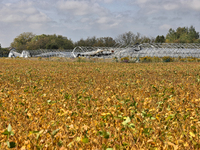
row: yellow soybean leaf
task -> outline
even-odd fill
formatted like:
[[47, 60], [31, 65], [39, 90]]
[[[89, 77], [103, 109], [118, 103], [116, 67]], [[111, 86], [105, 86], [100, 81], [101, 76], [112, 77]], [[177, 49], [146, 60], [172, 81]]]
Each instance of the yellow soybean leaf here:
[[22, 146], [20, 150], [26, 150], [26, 147], [24, 146]]
[[32, 115], [31, 113], [27, 113], [27, 114], [30, 118]]
[[108, 97], [107, 100], [108, 101], [112, 100]]
[[195, 134], [192, 132], [188, 133], [193, 137], [195, 137]]
[[183, 145], [186, 147], [190, 146], [189, 145], [187, 142]]

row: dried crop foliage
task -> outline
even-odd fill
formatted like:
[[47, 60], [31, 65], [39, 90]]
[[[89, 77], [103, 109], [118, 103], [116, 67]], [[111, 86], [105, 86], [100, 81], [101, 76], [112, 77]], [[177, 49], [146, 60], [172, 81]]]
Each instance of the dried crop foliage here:
[[17, 149], [58, 149], [62, 150], [69, 149], [106, 149], [108, 150], [123, 149], [200, 149], [200, 143], [200, 63], [196, 62], [180, 63], [176, 62], [168, 63], [115, 63], [65, 62], [10, 59], [0, 59], [0, 149], [7, 149], [12, 146]]

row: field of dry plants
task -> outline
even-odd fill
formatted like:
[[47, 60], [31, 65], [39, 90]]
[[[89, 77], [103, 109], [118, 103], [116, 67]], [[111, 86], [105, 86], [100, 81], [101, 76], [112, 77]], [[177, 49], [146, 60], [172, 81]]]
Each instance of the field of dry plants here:
[[200, 149], [200, 63], [196, 62], [180, 63], [176, 62], [162, 63], [143, 63], [89, 62], [66, 62], [35, 60], [14, 59], [0, 58], [0, 149], [4, 150], [11, 148], [24, 150], [27, 149], [55, 149], [59, 150], [72, 149], [82, 150], [91, 149], [103, 149], [107, 150], [128, 149], [172, 149], [176, 150], [191, 149]]

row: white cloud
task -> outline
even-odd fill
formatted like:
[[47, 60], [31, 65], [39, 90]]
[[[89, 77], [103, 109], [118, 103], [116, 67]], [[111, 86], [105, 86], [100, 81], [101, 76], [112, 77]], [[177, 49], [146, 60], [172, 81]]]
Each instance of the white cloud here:
[[6, 16], [4, 15], [0, 15], [1, 17], [0, 18], [2, 18], [1, 21], [2, 22], [11, 23], [22, 22], [26, 17], [24, 15], [12, 14], [7, 14]]
[[115, 0], [104, 0], [105, 3], [110, 3], [114, 1]]
[[35, 8], [31, 7], [23, 9], [20, 11], [26, 14], [33, 14], [37, 13], [37, 10]]
[[33, 23], [28, 26], [32, 29], [38, 29], [42, 27], [44, 25], [41, 23]]
[[167, 10], [174, 10], [179, 8], [179, 5], [175, 3], [167, 3], [169, 4], [164, 4], [164, 9]]
[[158, 27], [160, 28], [158, 29], [163, 30], [168, 30], [172, 27], [170, 26], [172, 25], [164, 24]]
[[154, 8], [154, 11], [155, 13], [159, 11], [160, 10], [164, 10], [162, 9], [169, 11], [173, 10], [190, 9], [198, 11], [200, 11], [200, 1], [198, 0], [175, 0], [177, 1], [173, 0], [161, 0], [163, 1], [159, 0], [137, 0], [133, 3], [136, 4], [141, 8], [144, 10], [147, 9], [148, 11], [152, 11]]
[[199, 11], [200, 11], [200, 1], [198, 0], [194, 0], [186, 1], [182, 0], [182, 3], [187, 7], [188, 6], [193, 9]]
[[26, 21], [35, 23], [40, 22], [46, 22], [50, 20], [44, 13], [40, 12], [39, 13], [32, 15], [29, 16]]
[[64, 12], [69, 13], [71, 14], [80, 16], [85, 15], [89, 15], [98, 14], [98, 15], [102, 13], [104, 13], [105, 9], [104, 11], [102, 7], [100, 7], [98, 3], [92, 3], [88, 1], [75, 1], [72, 0], [68, 1], [62, 1], [58, 2], [58, 8], [62, 10]]
[[21, 2], [16, 4], [9, 3], [3, 6], [3, 7], [0, 11], [0, 18], [1, 18], [0, 22], [18, 23], [22, 22], [24, 23], [28, 21], [29, 22], [46, 22], [50, 20], [45, 14], [39, 11], [35, 8], [33, 7], [33, 3], [28, 1], [28, 2], [19, 1]]
[[59, 34], [66, 36], [74, 41], [91, 36], [101, 37], [102, 36], [108, 36], [115, 37], [122, 33], [130, 31], [134, 33], [140, 32], [143, 35], [149, 36], [166, 35], [169, 28], [175, 29], [180, 26], [194, 26], [199, 33], [200, 31], [200, 21], [199, 17], [200, 5], [200, 0], [55, 0], [0, 0], [0, 29], [0, 43], [4, 46], [9, 46], [15, 37], [24, 32], [32, 32], [35, 34]]
[[109, 22], [109, 18], [107, 17], [101, 17], [103, 18], [99, 18], [97, 21], [97, 23], [101, 24], [105, 24]]

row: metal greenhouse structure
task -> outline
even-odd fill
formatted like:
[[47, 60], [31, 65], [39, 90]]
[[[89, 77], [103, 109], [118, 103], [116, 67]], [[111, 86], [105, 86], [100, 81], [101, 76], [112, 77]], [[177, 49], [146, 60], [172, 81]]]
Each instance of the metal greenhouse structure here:
[[112, 58], [116, 58], [129, 57], [133, 58], [138, 57], [162, 57], [168, 56], [174, 58], [180, 57], [183, 58], [189, 57], [200, 58], [200, 43], [146, 43], [138, 44], [138, 43], [134, 45], [124, 45], [116, 44], [115, 46], [111, 47], [83, 47], [79, 46], [74, 48], [75, 49], [67, 50], [50, 50], [46, 49], [34, 50], [25, 50], [20, 53], [21, 52], [12, 49], [10, 52], [9, 57], [61, 57], [72, 57], [72, 58], [84, 56], [82, 57], [95, 57]]

